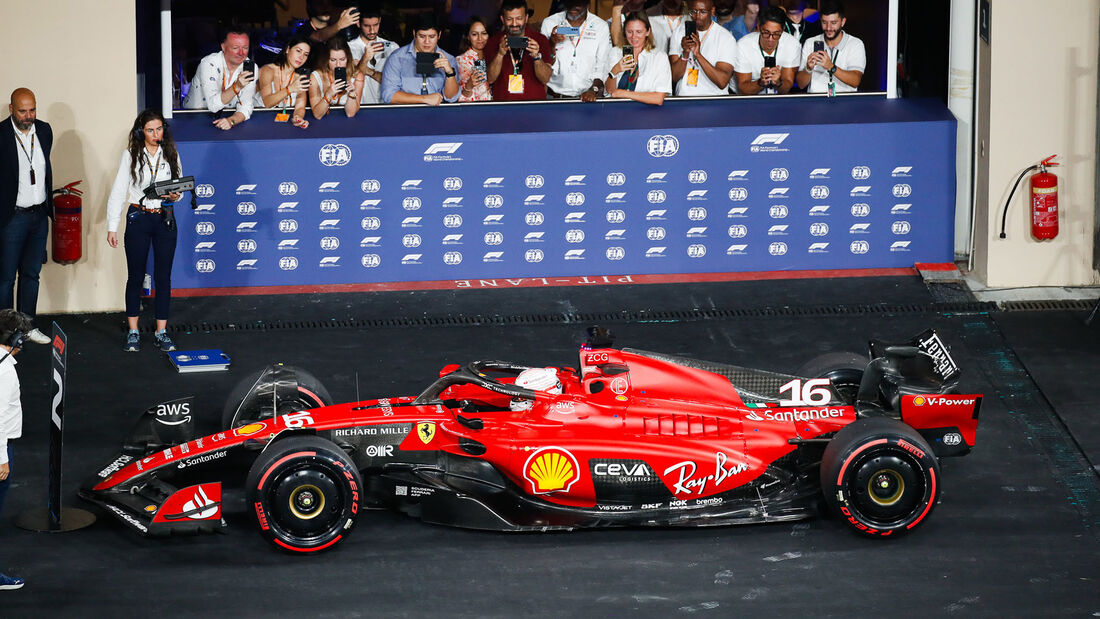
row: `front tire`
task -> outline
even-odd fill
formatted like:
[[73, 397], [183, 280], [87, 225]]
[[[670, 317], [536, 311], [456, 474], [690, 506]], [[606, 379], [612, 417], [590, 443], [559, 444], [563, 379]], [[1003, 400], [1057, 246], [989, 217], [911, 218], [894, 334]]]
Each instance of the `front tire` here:
[[250, 469], [246, 484], [249, 502], [257, 521], [259, 532], [268, 542], [284, 550], [301, 553], [317, 552], [333, 546], [350, 533], [356, 522], [361, 500], [362, 481], [359, 472], [344, 452], [331, 442], [314, 436], [298, 436], [278, 441], [263, 452]]
[[823, 493], [832, 510], [855, 532], [872, 537], [895, 536], [905, 534], [924, 521], [934, 508], [940, 489], [940, 473], [938, 463], [929, 445], [915, 430], [896, 420], [885, 418], [869, 418], [858, 420], [840, 431], [829, 443], [823, 455], [820, 472]]

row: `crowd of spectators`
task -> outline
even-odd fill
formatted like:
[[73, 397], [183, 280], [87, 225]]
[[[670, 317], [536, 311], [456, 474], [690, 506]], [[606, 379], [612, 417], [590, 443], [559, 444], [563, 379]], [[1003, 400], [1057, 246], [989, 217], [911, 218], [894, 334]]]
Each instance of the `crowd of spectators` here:
[[414, 13], [407, 23], [410, 41], [404, 45], [382, 38], [383, 12], [364, 4], [339, 9], [328, 0], [308, 0], [308, 18], [298, 23], [273, 62], [258, 68], [249, 57], [249, 34], [238, 27], [226, 29], [220, 50], [201, 59], [184, 99], [183, 108], [213, 111], [217, 127], [227, 130], [248, 119], [256, 108], [276, 108], [276, 120], [307, 129], [306, 106], [316, 120], [338, 108], [350, 118], [366, 104], [438, 104], [454, 102], [571, 99], [593, 102], [605, 97], [624, 98], [659, 106], [668, 97], [787, 94], [795, 91], [831, 95], [858, 90], [866, 64], [866, 54], [862, 40], [845, 32], [846, 14], [841, 0], [822, 0], [810, 9], [806, 0], [781, 0], [768, 6], [766, 0], [741, 0], [742, 13], [734, 16], [735, 0], [615, 0], [608, 20], [591, 13], [589, 0], [560, 0], [555, 11], [536, 25], [526, 0], [501, 0], [496, 15], [467, 18], [457, 58], [439, 45], [448, 31], [432, 11]]

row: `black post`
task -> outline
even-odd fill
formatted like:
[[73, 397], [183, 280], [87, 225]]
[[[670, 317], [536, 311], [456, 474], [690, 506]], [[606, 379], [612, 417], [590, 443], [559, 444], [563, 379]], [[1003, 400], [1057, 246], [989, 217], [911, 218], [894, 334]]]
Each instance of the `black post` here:
[[49, 491], [47, 507], [49, 518], [50, 531], [59, 531], [61, 527], [61, 491], [62, 469], [64, 406], [67, 366], [67, 337], [57, 324], [53, 322], [52, 359], [52, 373], [53, 385], [51, 396], [50, 466]]

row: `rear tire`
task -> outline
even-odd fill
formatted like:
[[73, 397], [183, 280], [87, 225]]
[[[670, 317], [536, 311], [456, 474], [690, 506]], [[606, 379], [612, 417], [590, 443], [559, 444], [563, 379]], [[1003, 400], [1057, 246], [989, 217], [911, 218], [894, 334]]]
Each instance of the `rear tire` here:
[[[292, 402], [283, 401], [279, 402], [280, 415], [334, 404], [328, 391], [320, 381], [310, 373], [298, 368], [286, 366], [294, 372], [298, 383], [297, 396]], [[270, 418], [272, 414], [264, 414], [262, 419], [251, 419], [243, 417], [240, 408], [242, 402], [255, 386], [257, 381], [269, 368], [263, 368], [250, 374], [240, 381], [232, 390], [223, 409], [222, 422], [223, 429], [231, 429], [252, 422]]]
[[851, 405], [855, 403], [863, 373], [869, 362], [869, 358], [850, 352], [832, 352], [820, 355], [803, 364], [794, 374], [799, 377], [812, 378], [825, 378], [829, 379], [834, 391], [844, 403]]
[[262, 537], [280, 549], [300, 553], [317, 552], [331, 547], [351, 532], [356, 522], [361, 500], [362, 481], [359, 472], [344, 452], [330, 441], [313, 436], [297, 436], [278, 441], [263, 452], [250, 469], [246, 484], [248, 499]]
[[822, 458], [820, 473], [823, 493], [832, 511], [855, 532], [872, 537], [898, 536], [908, 532], [924, 521], [934, 508], [940, 489], [940, 473], [938, 463], [929, 445], [915, 430], [896, 420], [885, 418], [868, 418], [858, 420], [838, 432], [828, 445]]

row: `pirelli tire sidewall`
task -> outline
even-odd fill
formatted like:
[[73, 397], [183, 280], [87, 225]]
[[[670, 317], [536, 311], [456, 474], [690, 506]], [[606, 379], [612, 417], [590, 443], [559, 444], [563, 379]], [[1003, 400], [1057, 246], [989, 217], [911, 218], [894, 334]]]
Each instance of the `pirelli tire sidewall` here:
[[938, 462], [930, 446], [914, 429], [897, 420], [886, 418], [869, 418], [858, 420], [840, 431], [830, 442], [823, 454], [820, 473], [823, 493], [833, 513], [855, 532], [870, 537], [896, 537], [907, 533], [927, 520], [934, 508], [941, 490], [941, 478]]
[[284, 438], [269, 446], [255, 461], [248, 474], [246, 485], [249, 506], [261, 536], [277, 548], [296, 553], [313, 553], [331, 548], [354, 530], [361, 504], [363, 483], [359, 472], [343, 450], [328, 440], [310, 435]]

